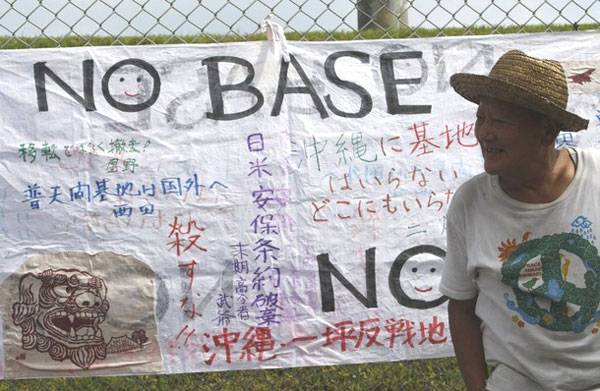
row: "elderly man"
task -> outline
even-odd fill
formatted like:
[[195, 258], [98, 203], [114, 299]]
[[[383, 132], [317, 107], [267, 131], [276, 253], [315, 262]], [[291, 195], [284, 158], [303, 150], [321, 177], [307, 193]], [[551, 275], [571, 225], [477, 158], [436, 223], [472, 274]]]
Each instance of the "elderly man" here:
[[463, 97], [479, 105], [475, 130], [483, 155], [485, 172], [469, 180], [458, 189], [448, 212], [447, 235], [447, 255], [440, 290], [450, 298], [448, 308], [452, 338], [460, 369], [469, 390], [515, 391], [600, 389], [600, 368], [600, 259], [595, 243], [600, 221], [600, 206], [597, 198], [600, 193], [600, 155], [591, 151], [576, 149], [555, 150], [555, 140], [560, 130], [575, 131], [587, 128], [588, 121], [566, 110], [568, 91], [564, 70], [558, 62], [530, 57], [519, 51], [513, 50], [504, 54], [493, 67], [489, 75], [454, 74], [450, 84]]

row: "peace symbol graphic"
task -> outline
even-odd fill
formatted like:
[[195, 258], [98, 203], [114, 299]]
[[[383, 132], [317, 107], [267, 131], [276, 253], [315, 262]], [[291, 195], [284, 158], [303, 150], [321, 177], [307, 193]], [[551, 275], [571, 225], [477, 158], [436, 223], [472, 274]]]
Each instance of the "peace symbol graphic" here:
[[[503, 282], [512, 287], [516, 299], [516, 303], [506, 297], [509, 308], [516, 311], [530, 324], [536, 324], [546, 329], [554, 331], [567, 331], [582, 332], [586, 327], [600, 318], [598, 307], [600, 303], [600, 258], [597, 250], [588, 240], [574, 233], [563, 233], [559, 234], [548, 235], [538, 239], [529, 240], [519, 244], [504, 263], [501, 270]], [[585, 270], [584, 275], [585, 287], [579, 287], [564, 278], [561, 268], [561, 260], [560, 249], [576, 255], [582, 260]], [[539, 256], [541, 264], [541, 284], [537, 286], [529, 281], [519, 287], [519, 278], [529, 261]], [[543, 308], [535, 301], [536, 297], [549, 299], [551, 303], [549, 309]], [[576, 305], [578, 310], [569, 317], [567, 310], [567, 303]]]

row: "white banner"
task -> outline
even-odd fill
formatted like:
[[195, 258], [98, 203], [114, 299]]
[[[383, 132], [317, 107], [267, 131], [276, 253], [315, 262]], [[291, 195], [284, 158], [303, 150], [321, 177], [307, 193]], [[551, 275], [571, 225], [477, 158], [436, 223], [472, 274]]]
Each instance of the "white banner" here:
[[560, 134], [557, 145], [597, 146], [600, 136], [600, 32], [322, 43], [288, 43], [289, 62], [268, 42], [193, 45], [14, 50], [0, 52], [0, 154], [0, 221], [2, 341], [0, 375], [9, 378], [141, 373], [165, 373], [320, 365], [430, 358], [452, 355], [445, 299], [437, 290], [445, 257], [445, 212], [458, 185], [483, 169], [474, 130], [475, 105], [459, 97], [448, 84], [449, 76], [457, 72], [487, 74], [499, 55], [514, 47], [534, 56], [561, 60], [570, 86], [569, 109], [590, 120], [588, 131]]

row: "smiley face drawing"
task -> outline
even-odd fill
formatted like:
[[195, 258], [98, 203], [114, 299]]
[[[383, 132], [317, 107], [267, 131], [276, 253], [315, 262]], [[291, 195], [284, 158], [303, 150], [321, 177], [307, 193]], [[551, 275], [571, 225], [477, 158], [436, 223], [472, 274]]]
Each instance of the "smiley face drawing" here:
[[443, 264], [446, 254], [444, 250], [438, 247], [429, 245], [416, 246], [404, 251], [397, 257], [392, 266], [389, 277], [389, 282], [390, 290], [399, 303], [407, 307], [421, 309], [432, 308], [440, 305], [448, 299], [439, 292], [439, 285], [441, 280]]
[[152, 82], [152, 79], [148, 72], [142, 69], [130, 66], [128, 67], [123, 67], [110, 78], [109, 83], [110, 95], [116, 100], [125, 104], [130, 104], [145, 100], [149, 97], [149, 87]]
[[159, 96], [161, 83], [158, 73], [152, 65], [140, 59], [127, 59], [116, 63], [107, 70], [102, 80], [102, 91], [107, 103], [120, 110], [126, 112], [137, 112], [147, 109], [155, 103]]

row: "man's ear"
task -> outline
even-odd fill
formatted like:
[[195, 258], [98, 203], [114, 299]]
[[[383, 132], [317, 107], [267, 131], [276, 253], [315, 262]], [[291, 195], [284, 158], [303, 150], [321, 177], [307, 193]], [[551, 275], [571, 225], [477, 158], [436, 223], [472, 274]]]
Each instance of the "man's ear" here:
[[555, 141], [558, 136], [560, 132], [560, 126], [552, 119], [547, 117], [543, 117], [542, 122], [542, 131], [543, 129], [542, 143], [547, 146], [555, 145]]

